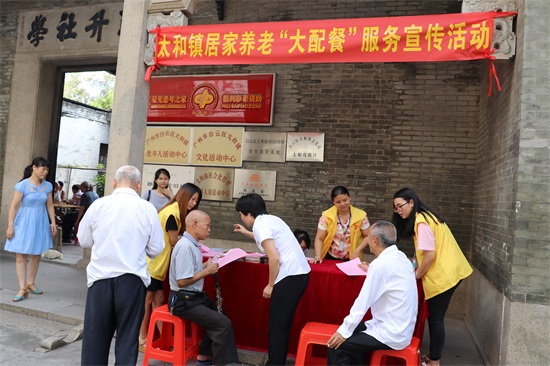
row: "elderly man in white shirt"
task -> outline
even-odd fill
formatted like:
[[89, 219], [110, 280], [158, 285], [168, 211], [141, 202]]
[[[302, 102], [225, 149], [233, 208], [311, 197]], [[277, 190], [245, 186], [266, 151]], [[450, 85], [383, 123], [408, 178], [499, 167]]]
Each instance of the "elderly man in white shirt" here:
[[87, 280], [88, 292], [86, 302], [81, 360], [81, 365], [107, 365], [110, 346], [115, 330], [117, 334], [115, 349], [116, 364], [135, 365], [137, 361], [139, 330], [144, 311], [143, 304], [145, 299], [146, 289], [150, 282], [150, 278], [147, 268], [146, 255], [153, 258], [160, 254], [164, 247], [163, 231], [156, 210], [152, 204], [140, 198], [141, 175], [138, 169], [132, 166], [122, 166], [116, 172], [113, 183], [114, 191], [111, 195], [95, 200], [82, 218], [77, 236], [82, 247], [92, 249], [91, 259], [87, 269]]
[[[395, 227], [389, 221], [378, 221], [370, 227], [366, 239], [370, 250], [376, 257], [369, 265], [364, 262], [360, 265], [368, 273], [359, 295], [352, 307], [349, 314], [328, 342], [329, 351], [327, 365], [365, 365], [365, 359], [366, 353], [381, 349], [388, 349], [401, 350], [408, 346], [412, 338], [418, 309], [418, 297], [414, 271], [411, 263], [403, 252], [399, 251], [395, 245], [397, 236]], [[373, 319], [360, 322], [370, 307]]]

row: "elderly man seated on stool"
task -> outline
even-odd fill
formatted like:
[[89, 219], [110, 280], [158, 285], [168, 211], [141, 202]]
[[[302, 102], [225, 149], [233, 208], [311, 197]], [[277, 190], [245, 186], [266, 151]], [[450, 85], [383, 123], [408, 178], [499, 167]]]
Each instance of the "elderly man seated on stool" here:
[[210, 216], [202, 211], [194, 210], [189, 212], [185, 220], [185, 231], [182, 238], [178, 241], [174, 248], [171, 256], [169, 277], [171, 291], [168, 304], [172, 314], [191, 321], [204, 328], [205, 335], [199, 347], [198, 364], [203, 365], [207, 364], [224, 365], [238, 362], [237, 350], [231, 321], [223, 314], [217, 312], [217, 306], [203, 290], [204, 277], [217, 273], [219, 265], [209, 260], [203, 264], [199, 241], [208, 239], [210, 231]]
[[[417, 288], [414, 271], [411, 263], [403, 252], [399, 251], [395, 244], [397, 236], [395, 226], [387, 221], [378, 221], [370, 227], [366, 238], [369, 249], [377, 257], [369, 264], [363, 262], [360, 266], [368, 273], [358, 297], [355, 301], [348, 315], [336, 332], [328, 341], [329, 352], [327, 361], [327, 365], [365, 365], [365, 354], [374, 350], [387, 349], [401, 350], [407, 347], [411, 341], [417, 316], [418, 302]], [[360, 322], [370, 307], [373, 319], [364, 322]]]

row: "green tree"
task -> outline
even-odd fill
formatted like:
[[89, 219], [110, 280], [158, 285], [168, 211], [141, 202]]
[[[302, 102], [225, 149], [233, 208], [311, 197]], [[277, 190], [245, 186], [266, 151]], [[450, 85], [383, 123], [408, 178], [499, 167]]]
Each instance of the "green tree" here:
[[96, 192], [100, 197], [104, 197], [105, 183], [105, 172], [99, 172], [93, 179], [94, 184], [96, 188]]
[[113, 98], [114, 90], [115, 78], [112, 74], [105, 72], [83, 72], [79, 73], [66, 73], [63, 96], [66, 98], [88, 105], [105, 110], [112, 109]]

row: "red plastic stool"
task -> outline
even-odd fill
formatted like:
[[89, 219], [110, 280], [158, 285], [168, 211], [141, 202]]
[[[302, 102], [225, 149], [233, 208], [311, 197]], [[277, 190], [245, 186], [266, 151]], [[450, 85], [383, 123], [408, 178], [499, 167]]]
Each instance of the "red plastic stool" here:
[[331, 336], [336, 332], [340, 325], [312, 322], [308, 322], [301, 331], [295, 364], [295, 366], [314, 365], [326, 365], [326, 359], [314, 356], [310, 346], [308, 350], [308, 345], [317, 344], [326, 346]]
[[372, 352], [371, 360], [370, 365], [372, 366], [387, 365], [387, 357], [396, 358], [404, 360], [406, 365], [412, 365], [419, 366], [421, 361], [420, 350], [421, 342], [419, 338], [413, 336], [411, 342], [405, 349], [401, 350], [377, 350]]
[[[172, 363], [174, 365], [184, 365], [189, 359], [197, 357], [199, 344], [198, 339], [198, 328], [196, 324], [192, 322], [170, 314], [166, 305], [155, 308], [151, 316], [143, 362], [143, 366], [147, 365], [150, 358]], [[157, 321], [162, 322], [162, 331], [159, 339], [153, 341]], [[186, 338], [186, 323], [191, 325], [191, 339]]]

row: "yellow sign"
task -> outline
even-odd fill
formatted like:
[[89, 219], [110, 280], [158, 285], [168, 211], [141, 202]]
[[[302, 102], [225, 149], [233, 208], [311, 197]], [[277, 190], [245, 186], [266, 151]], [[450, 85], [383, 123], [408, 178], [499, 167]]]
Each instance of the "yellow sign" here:
[[188, 165], [189, 163], [191, 144], [191, 127], [146, 127], [146, 135], [144, 157], [144, 163], [156, 163], [179, 164]]
[[264, 200], [271, 201], [275, 201], [276, 171], [262, 171], [258, 170], [236, 169], [235, 172], [235, 180], [233, 192], [233, 197], [237, 198], [250, 193], [258, 193]]
[[193, 130], [191, 161], [191, 165], [208, 166], [217, 166], [238, 167], [242, 167], [243, 140], [244, 132], [244, 128], [240, 127], [195, 127]]
[[233, 193], [234, 169], [211, 167], [197, 167], [195, 170], [195, 184], [201, 188], [203, 199], [217, 201], [232, 201]]

